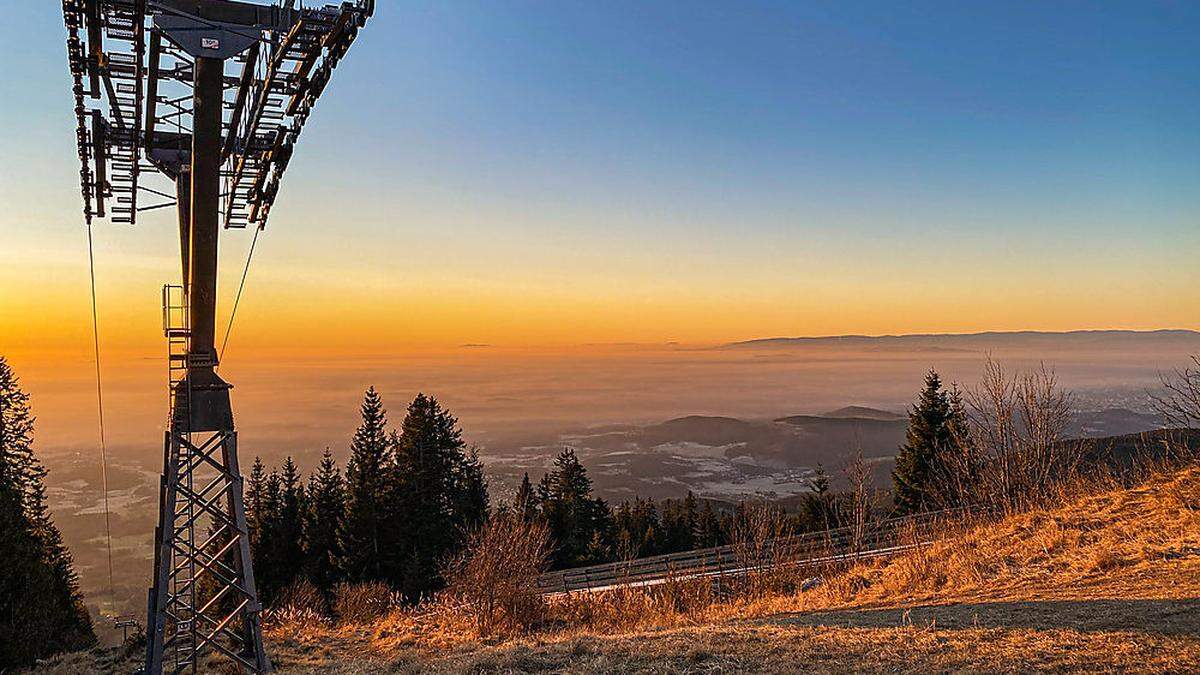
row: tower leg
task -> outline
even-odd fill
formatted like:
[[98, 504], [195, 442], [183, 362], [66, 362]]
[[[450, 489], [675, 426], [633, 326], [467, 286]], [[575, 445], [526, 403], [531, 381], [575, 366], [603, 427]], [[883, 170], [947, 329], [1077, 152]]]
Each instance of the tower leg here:
[[164, 467], [160, 480], [159, 519], [155, 531], [154, 558], [154, 584], [149, 593], [147, 625], [147, 642], [146, 671], [155, 675], [164, 672], [163, 654], [165, 634], [167, 627], [165, 608], [172, 560], [172, 542], [174, 505], [176, 500], [174, 488], [178, 464], [176, 457], [179, 445], [172, 442], [173, 433], [166, 432], [164, 444]]
[[166, 460], [160, 493], [160, 524], [156, 531], [155, 582], [148, 602], [147, 673], [154, 675], [191, 670], [205, 652], [219, 652], [249, 672], [264, 673], [272, 669], [263, 647], [260, 604], [256, 593], [242, 493], [244, 484], [237, 464], [237, 432], [220, 431], [201, 434], [169, 432], [166, 439]]

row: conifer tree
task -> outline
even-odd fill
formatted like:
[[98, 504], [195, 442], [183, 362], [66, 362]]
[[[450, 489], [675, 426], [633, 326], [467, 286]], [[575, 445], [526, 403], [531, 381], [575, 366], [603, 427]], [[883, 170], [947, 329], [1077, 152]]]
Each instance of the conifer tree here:
[[79, 590], [70, 555], [50, 517], [46, 504], [44, 483], [45, 471], [33, 452], [34, 419], [30, 411], [28, 397], [19, 387], [19, 382], [4, 358], [0, 356], [0, 672], [34, 664], [35, 660], [55, 653], [84, 648], [96, 642], [93, 628]]
[[553, 561], [555, 568], [569, 567], [589, 562], [589, 547], [596, 532], [603, 529], [608, 509], [602, 501], [592, 498], [592, 483], [573, 449], [565, 448], [555, 460], [553, 470], [544, 476], [540, 488], [542, 509], [551, 533], [554, 547]]
[[683, 515], [684, 525], [683, 529], [686, 534], [685, 548], [680, 550], [687, 550], [695, 547], [695, 538], [698, 527], [699, 514], [698, 513], [698, 501], [693, 492], [689, 490], [683, 501]]
[[280, 478], [281, 489], [277, 521], [275, 528], [275, 541], [272, 564], [277, 567], [274, 575], [277, 585], [276, 590], [284, 590], [298, 579], [302, 570], [300, 565], [304, 555], [304, 534], [303, 523], [306, 507], [304, 490], [299, 473], [293, 460], [290, 456], [286, 459]]
[[489, 499], [483, 465], [479, 458], [477, 449], [473, 448], [468, 452], [453, 458], [451, 474], [451, 488], [453, 521], [458, 532], [464, 533], [478, 526], [487, 518], [489, 510]]
[[893, 473], [895, 512], [899, 515], [916, 513], [933, 507], [931, 496], [931, 481], [936, 480], [938, 459], [953, 447], [956, 425], [960, 424], [961, 406], [957, 411], [943, 385], [940, 377], [933, 369], [926, 374], [924, 386], [916, 404], [910, 411], [905, 443], [901, 446]]
[[657, 511], [652, 501], [645, 502], [649, 508], [641, 513], [638, 521], [641, 526], [641, 541], [639, 553], [639, 557], [657, 555], [664, 552], [663, 547], [663, 535], [661, 525], [657, 516]]
[[258, 550], [252, 551], [258, 596], [263, 605], [270, 606], [278, 591], [284, 586], [288, 569], [281, 567], [279, 553], [281, 545], [282, 480], [278, 471], [273, 468], [264, 480], [259, 512], [257, 516], [259, 532]]
[[311, 476], [307, 491], [308, 498], [305, 520], [305, 569], [308, 579], [319, 589], [328, 594], [338, 578], [336, 563], [341, 557], [338, 535], [345, 515], [345, 491], [343, 479], [330, 451], [326, 449], [317, 471]]
[[664, 543], [663, 552], [673, 552], [686, 551], [695, 548], [695, 540], [698, 523], [697, 500], [691, 490], [683, 500], [667, 500], [663, 502], [662, 515], [662, 526], [664, 537]]
[[726, 540], [720, 518], [714, 510], [711, 502], [706, 500], [703, 505], [698, 519], [696, 546], [702, 548], [709, 548], [724, 544]]
[[418, 394], [409, 406], [395, 443], [395, 454], [388, 507], [395, 527], [389, 534], [390, 554], [388, 564], [392, 580], [410, 600], [415, 600], [442, 586], [440, 569], [447, 556], [462, 540], [467, 530], [483, 521], [487, 517], [488, 501], [482, 466], [475, 451], [467, 452], [457, 420], [448, 410], [443, 409], [435, 397]]
[[524, 521], [529, 522], [538, 516], [538, 497], [530, 481], [528, 471], [523, 476], [522, 481], [516, 493], [513, 503], [513, 512]]
[[798, 517], [798, 530], [804, 532], [827, 530], [838, 526], [838, 522], [835, 496], [831, 491], [829, 476], [822, 465], [818, 464], [812, 477], [808, 482], [809, 492], [805, 493], [801, 501]]
[[260, 550], [260, 543], [262, 526], [263, 502], [265, 487], [265, 468], [260, 456], [256, 456], [246, 488], [245, 500], [247, 515], [247, 523], [255, 570], [259, 569], [258, 560], [255, 552]]
[[366, 391], [361, 409], [362, 422], [356, 431], [351, 444], [345, 479], [346, 510], [339, 532], [339, 555], [338, 565], [345, 580], [355, 582], [385, 579], [383, 539], [386, 527], [388, 492], [393, 453], [393, 443], [387, 432], [386, 410], [376, 389], [372, 387]]

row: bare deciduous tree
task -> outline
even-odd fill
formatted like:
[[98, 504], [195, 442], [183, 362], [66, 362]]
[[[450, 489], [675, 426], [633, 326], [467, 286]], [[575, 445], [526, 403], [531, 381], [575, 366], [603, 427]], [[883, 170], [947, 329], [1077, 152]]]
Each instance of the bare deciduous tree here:
[[1169, 374], [1159, 374], [1164, 393], [1151, 395], [1155, 407], [1168, 426], [1189, 429], [1200, 427], [1200, 355], [1191, 355], [1191, 366], [1178, 369]]
[[853, 453], [845, 468], [845, 474], [851, 488], [847, 495], [846, 514], [846, 524], [850, 529], [850, 546], [853, 554], [864, 550], [872, 515], [878, 504], [878, 494], [872, 483], [872, 468], [864, 457], [860, 446]]
[[1082, 443], [1065, 439], [1065, 431], [1071, 419], [1071, 396], [1060, 387], [1054, 373], [1043, 365], [1034, 370], [1009, 376], [998, 362], [988, 358], [980, 385], [966, 392], [967, 430], [954, 452], [947, 457], [945, 492], [965, 490], [974, 495], [970, 501], [1015, 510], [1050, 498], [1059, 486], [1077, 470], [1084, 448]]
[[777, 587], [786, 553], [784, 540], [787, 533], [786, 522], [782, 510], [764, 503], [746, 503], [742, 512], [734, 518], [730, 534], [731, 547], [738, 565], [743, 571], [749, 593], [752, 597], [764, 595]]

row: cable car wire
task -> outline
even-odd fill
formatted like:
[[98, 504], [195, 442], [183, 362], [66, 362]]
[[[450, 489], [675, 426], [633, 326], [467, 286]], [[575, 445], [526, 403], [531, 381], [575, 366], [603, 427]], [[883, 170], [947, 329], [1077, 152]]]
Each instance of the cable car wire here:
[[87, 226], [88, 255], [91, 298], [94, 351], [100, 451], [101, 457], [101, 472], [107, 555], [110, 609], [116, 614], [112, 546], [111, 523], [105, 425], [104, 405], [101, 370], [101, 355], [98, 328], [98, 317], [94, 249], [92, 225], [89, 218]]
[[226, 350], [242, 295], [244, 290], [250, 266], [255, 250], [258, 237], [263, 228], [256, 227], [248, 252], [245, 264], [239, 285], [232, 308], [220, 351], [218, 355], [218, 365], [223, 361], [224, 355]]

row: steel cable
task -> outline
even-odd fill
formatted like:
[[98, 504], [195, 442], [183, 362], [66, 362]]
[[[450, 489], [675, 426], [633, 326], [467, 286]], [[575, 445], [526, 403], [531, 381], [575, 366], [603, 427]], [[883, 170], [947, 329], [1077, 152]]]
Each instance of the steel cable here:
[[91, 297], [97, 404], [98, 408], [99, 438], [101, 457], [101, 471], [107, 555], [110, 609], [116, 614], [110, 512], [104, 406], [102, 384], [101, 355], [98, 330], [98, 314], [92, 225], [89, 218], [87, 225], [88, 255]]
[[231, 333], [234, 322], [240, 302], [245, 286], [251, 262], [255, 251], [257, 240], [262, 228], [258, 226], [255, 230], [248, 252], [242, 275], [232, 308], [220, 351], [218, 355], [218, 366], [222, 362]]

